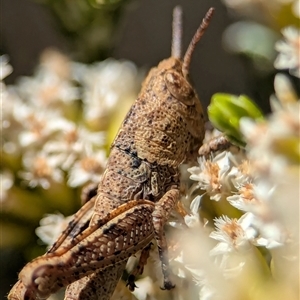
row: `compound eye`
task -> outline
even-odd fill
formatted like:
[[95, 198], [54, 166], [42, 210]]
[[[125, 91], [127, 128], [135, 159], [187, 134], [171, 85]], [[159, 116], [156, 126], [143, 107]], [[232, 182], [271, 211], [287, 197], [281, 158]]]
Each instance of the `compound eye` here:
[[195, 94], [193, 89], [186, 79], [180, 74], [177, 72], [173, 71], [169, 71], [165, 74], [164, 78], [165, 82], [170, 93], [178, 100], [182, 102], [186, 105], [194, 105], [195, 99]]

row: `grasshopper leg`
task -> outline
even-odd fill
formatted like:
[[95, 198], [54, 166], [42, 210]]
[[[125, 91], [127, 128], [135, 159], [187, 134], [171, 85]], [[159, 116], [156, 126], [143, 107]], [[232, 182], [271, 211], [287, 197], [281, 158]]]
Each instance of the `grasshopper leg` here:
[[159, 255], [162, 267], [162, 270], [164, 278], [164, 284], [162, 288], [169, 290], [175, 287], [170, 278], [170, 269], [169, 265], [168, 254], [167, 243], [164, 231], [164, 225], [168, 219], [171, 212], [175, 206], [179, 197], [179, 190], [175, 188], [168, 191], [156, 204], [154, 212], [152, 214], [154, 230], [154, 235], [157, 243]]
[[207, 158], [211, 157], [211, 155], [219, 151], [221, 151], [229, 149], [233, 145], [228, 139], [225, 135], [220, 135], [211, 139], [202, 145], [199, 150], [198, 153], [200, 156], [205, 156], [203, 157]]
[[137, 265], [134, 269], [129, 275], [128, 277], [126, 286], [128, 286], [129, 290], [132, 291], [137, 287], [135, 284], [135, 279], [137, 275], [141, 275], [143, 273], [144, 267], [146, 264], [149, 257], [152, 244], [153, 243], [150, 243], [142, 250], [139, 261]]

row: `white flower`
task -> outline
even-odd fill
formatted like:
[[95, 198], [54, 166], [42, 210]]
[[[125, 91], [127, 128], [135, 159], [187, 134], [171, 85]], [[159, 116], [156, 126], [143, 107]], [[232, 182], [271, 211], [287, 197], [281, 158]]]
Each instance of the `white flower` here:
[[[280, 97], [281, 105], [277, 105], [272, 115], [266, 120], [260, 123], [256, 123], [247, 119], [242, 119], [240, 124], [247, 141], [248, 156], [252, 167], [252, 174], [255, 174], [255, 179], [250, 190], [240, 191], [240, 198], [236, 195], [227, 199], [235, 206], [251, 212], [255, 215], [252, 225], [258, 232], [257, 237], [253, 240], [253, 244], [270, 249], [282, 247], [286, 245], [290, 233], [295, 234], [295, 219], [299, 218], [299, 214], [295, 212], [295, 204], [300, 202], [296, 195], [299, 194], [299, 170], [300, 144], [299, 139], [300, 131], [300, 105], [299, 101], [290, 101], [282, 98], [289, 96], [289, 87], [285, 85], [281, 91], [284, 95]], [[247, 202], [252, 205], [245, 206], [243, 202]], [[246, 199], [248, 194], [248, 199], [253, 198], [250, 202]], [[281, 80], [285, 78], [277, 78]]]
[[284, 245], [284, 239], [282, 239], [286, 236], [282, 234], [282, 231], [278, 225], [279, 224], [272, 223], [270, 224], [261, 224], [261, 226], [259, 226], [261, 236], [259, 237], [255, 240], [255, 244], [258, 246], [262, 246], [268, 249], [276, 248], [281, 246]]
[[199, 300], [211, 300], [216, 299], [217, 295], [217, 292], [213, 286], [212, 286], [210, 281], [204, 269], [199, 269], [191, 267], [186, 265], [185, 268], [190, 271], [196, 284], [200, 287], [199, 292]]
[[21, 78], [18, 86], [18, 90], [21, 95], [37, 107], [45, 107], [51, 105], [60, 101], [64, 102], [68, 102], [76, 100], [79, 96], [78, 89], [74, 87], [67, 81], [63, 81], [58, 77], [54, 74], [50, 74], [44, 70], [41, 70], [40, 73], [35, 75], [35, 77], [25, 77]]
[[105, 138], [103, 132], [92, 132], [83, 127], [79, 126], [72, 122], [68, 122], [55, 137], [50, 140], [44, 145], [43, 150], [48, 154], [56, 156], [61, 162], [61, 168], [65, 170], [69, 170], [73, 163], [81, 157], [85, 156], [87, 153], [91, 153], [96, 150], [99, 151], [99, 147], [103, 146]]
[[17, 121], [22, 125], [23, 129], [20, 130], [19, 139], [21, 146], [25, 147], [30, 146], [36, 143], [41, 144], [45, 142], [54, 133], [64, 129], [68, 125], [68, 121], [60, 116], [59, 113], [50, 110], [37, 110], [27, 105], [24, 104], [19, 107], [14, 106], [14, 116]]
[[13, 174], [8, 170], [4, 170], [6, 171], [1, 171], [0, 176], [0, 202], [6, 200], [8, 192], [13, 185], [14, 181]]
[[45, 217], [40, 220], [40, 226], [36, 228], [36, 234], [46, 245], [50, 246], [54, 243], [65, 228], [67, 227], [68, 223], [72, 218], [72, 216], [68, 217], [65, 217], [61, 214], [47, 214]]
[[235, 174], [230, 174], [231, 168], [238, 163], [237, 162], [233, 155], [229, 151], [224, 151], [219, 154], [211, 161], [205, 160], [205, 158], [201, 157], [198, 159], [199, 167], [193, 167], [187, 170], [192, 174], [189, 178], [198, 182], [199, 189], [206, 190], [212, 200], [219, 201], [223, 196], [227, 196], [231, 190], [232, 186], [232, 178]]
[[263, 175], [265, 179], [276, 180], [276, 177], [282, 178], [282, 173], [288, 164], [293, 164], [300, 158], [300, 143], [299, 139], [300, 131], [300, 101], [285, 106], [280, 110], [274, 112], [271, 116], [268, 121], [257, 123], [252, 120], [243, 117], [240, 121], [240, 127], [247, 141], [248, 155], [255, 175]]
[[93, 154], [82, 158], [80, 160], [76, 161], [72, 168], [70, 169], [68, 183], [69, 186], [74, 187], [81, 186], [89, 182], [98, 183], [104, 170], [106, 163], [106, 153], [103, 151], [98, 151], [97, 154]]
[[42, 62], [36, 70], [34, 76], [30, 77], [24, 77], [20, 78], [17, 89], [21, 97], [26, 100], [26, 102], [38, 108], [43, 107], [52, 107], [56, 104], [62, 102], [70, 102], [79, 98], [79, 89], [71, 83], [69, 62], [68, 59], [61, 54], [55, 51], [48, 50], [43, 53], [42, 58], [41, 57]]
[[255, 237], [256, 231], [251, 227], [253, 220], [254, 216], [250, 213], [246, 213], [239, 219], [230, 219], [229, 217], [225, 216], [215, 219], [215, 225], [217, 229], [210, 234], [210, 237], [220, 242], [210, 251], [210, 255], [214, 256], [228, 254], [232, 252], [241, 251], [246, 251], [250, 248], [251, 240]]
[[198, 197], [195, 197], [190, 206], [191, 214], [186, 215], [184, 218], [185, 222], [188, 227], [192, 227], [199, 226], [200, 224], [199, 209], [201, 200], [201, 196], [196, 196]]
[[[282, 211], [278, 212], [278, 206], [283, 208], [283, 203], [278, 203], [284, 201], [286, 207], [285, 198], [289, 198], [289, 205], [295, 206], [293, 202], [293, 193], [288, 192], [286, 188], [290, 184], [283, 179], [279, 179], [275, 186], [271, 187], [268, 180], [262, 179], [253, 188], [254, 195], [259, 202], [253, 209], [255, 216], [252, 226], [258, 231], [258, 236], [254, 239], [254, 244], [265, 247], [269, 249], [276, 248], [285, 244], [288, 237], [288, 231], [292, 231], [292, 226], [285, 228], [285, 219], [293, 218], [293, 214], [285, 215], [285, 211], [291, 211], [284, 208]], [[282, 187], [284, 190], [284, 195], [279, 196], [278, 193], [281, 193]], [[286, 176], [290, 176], [287, 173]], [[289, 193], [291, 197], [288, 197]]]
[[11, 66], [8, 63], [8, 58], [5, 54], [0, 57], [0, 102], [1, 112], [0, 116], [1, 124], [1, 141], [2, 149], [7, 153], [16, 153], [19, 147], [18, 136], [18, 129], [19, 125], [13, 116], [13, 112], [16, 107], [20, 107], [22, 102], [14, 91], [10, 86], [6, 86], [2, 79], [9, 75], [12, 70]]
[[285, 39], [284, 41], [278, 41], [275, 46], [275, 47], [279, 54], [277, 58], [274, 63], [275, 68], [280, 69], [289, 69], [290, 73], [300, 78], [300, 30], [294, 27], [287, 27], [282, 30], [282, 33]]
[[232, 206], [236, 207], [236, 208], [245, 212], [254, 212], [260, 209], [261, 203], [255, 196], [253, 189], [253, 183], [246, 183], [248, 184], [240, 185], [236, 186], [238, 192], [235, 193], [235, 195], [227, 197], [227, 199]]
[[[213, 246], [213, 241], [208, 236], [208, 227], [204, 228], [202, 227], [190, 227], [175, 233], [176, 240], [179, 240], [179, 248], [180, 252], [171, 264], [173, 272], [179, 277], [179, 274], [189, 284], [189, 288], [185, 289], [184, 283], [180, 286], [176, 285], [181, 296], [182, 297], [177, 299], [224, 299], [218, 295], [223, 295], [228, 284], [225, 281], [221, 270], [216, 265], [210, 256], [209, 253]], [[181, 270], [180, 274], [176, 269]], [[189, 281], [191, 277], [193, 282]], [[175, 265], [178, 268], [174, 268]]]
[[300, 16], [300, 1], [298, 0], [294, 0], [292, 7], [292, 10], [296, 18], [297, 17], [299, 20]]
[[55, 74], [55, 75], [63, 80], [68, 79], [72, 79], [71, 76], [71, 62], [68, 57], [61, 53], [61, 52], [51, 49], [47, 48], [49, 49], [44, 50], [41, 56], [39, 68], [41, 68], [45, 70], [50, 74]]
[[153, 298], [154, 291], [153, 284], [154, 284], [152, 280], [149, 276], [147, 276], [136, 281], [137, 288], [134, 290], [133, 295], [139, 300], [145, 300], [152, 296]]
[[286, 106], [290, 104], [290, 103], [294, 103], [297, 102], [298, 98], [296, 93], [288, 76], [278, 73], [280, 74], [276, 74], [274, 81], [274, 88], [276, 93], [276, 97], [280, 102], [281, 105], [279, 106], [275, 103], [274, 102], [274, 98], [271, 98], [271, 106], [273, 111], [277, 110], [277, 111], [282, 109], [282, 106]]
[[249, 160], [245, 159], [239, 164], [237, 163], [237, 167], [234, 166], [229, 173], [229, 175], [234, 186], [237, 188], [243, 185], [245, 185], [252, 182], [251, 167]]
[[245, 265], [251, 265], [257, 258], [256, 251], [257, 251], [253, 244], [253, 241], [257, 234], [256, 230], [252, 226], [254, 215], [250, 213], [247, 213], [238, 219], [231, 219], [225, 216], [215, 219], [215, 225], [218, 229], [211, 233], [210, 237], [220, 242], [210, 251], [210, 256], [214, 257], [216, 263], [222, 271], [224, 277], [228, 279], [235, 278], [242, 273]]
[[85, 118], [88, 120], [95, 120], [107, 115], [115, 107], [117, 103], [125, 103], [127, 98], [134, 100], [136, 96], [138, 84], [137, 75], [137, 69], [132, 63], [127, 61], [121, 62], [111, 59], [106, 60], [88, 67], [78, 63], [73, 63], [73, 71], [75, 78], [84, 86], [83, 100], [85, 104], [84, 109]]
[[23, 157], [23, 163], [26, 171], [20, 171], [19, 173], [20, 177], [24, 179], [28, 184], [31, 187], [41, 186], [42, 188], [46, 189], [50, 188], [52, 182], [62, 182], [64, 177], [63, 178], [63, 173], [59, 168], [57, 159], [54, 157], [49, 157], [42, 153], [37, 154], [33, 152], [27, 152]]
[[1, 55], [0, 58], [0, 81], [1, 81], [5, 78], [10, 74], [12, 73], [12, 67], [8, 62], [9, 60], [7, 55]]

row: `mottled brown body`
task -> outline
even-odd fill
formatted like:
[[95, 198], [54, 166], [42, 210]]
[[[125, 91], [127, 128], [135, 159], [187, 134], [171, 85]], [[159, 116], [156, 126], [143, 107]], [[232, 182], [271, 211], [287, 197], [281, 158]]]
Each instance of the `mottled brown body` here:
[[[195, 91], [188, 81], [188, 68], [192, 51], [206, 28], [213, 11], [212, 8], [207, 14], [191, 43], [183, 61], [180, 58], [180, 50], [175, 40], [172, 58], [164, 60], [149, 72], [138, 97], [128, 113], [111, 148], [106, 170], [99, 184], [97, 194], [81, 208], [58, 240], [46, 254], [27, 264], [19, 274], [19, 281], [14, 287], [9, 295], [8, 299], [31, 299], [46, 298], [64, 286], [68, 286], [65, 299], [109, 299], [123, 271], [128, 258], [139, 250], [144, 249], [145, 257], [149, 251], [149, 245], [154, 237], [158, 247], [164, 278], [164, 288], [169, 289], [174, 287], [169, 277], [167, 246], [163, 227], [179, 197], [179, 165], [196, 157], [204, 135], [204, 118], [200, 102]], [[134, 273], [129, 282], [130, 289], [134, 289]], [[145, 263], [145, 259], [140, 261], [140, 271]], [[176, 13], [180, 15], [178, 7]]]

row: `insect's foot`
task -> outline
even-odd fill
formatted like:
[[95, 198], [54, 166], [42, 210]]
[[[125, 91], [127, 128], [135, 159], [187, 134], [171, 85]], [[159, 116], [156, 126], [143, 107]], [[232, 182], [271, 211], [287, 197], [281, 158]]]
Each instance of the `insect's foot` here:
[[131, 274], [130, 274], [127, 280], [127, 281], [126, 285], [131, 292], [133, 292], [137, 287], [135, 283], [135, 276]]
[[170, 290], [174, 288], [175, 288], [175, 284], [173, 284], [169, 279], [168, 281], [164, 281], [164, 286], [160, 288], [163, 290]]

